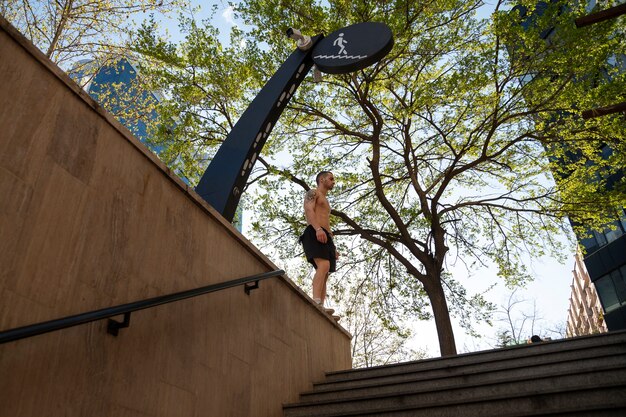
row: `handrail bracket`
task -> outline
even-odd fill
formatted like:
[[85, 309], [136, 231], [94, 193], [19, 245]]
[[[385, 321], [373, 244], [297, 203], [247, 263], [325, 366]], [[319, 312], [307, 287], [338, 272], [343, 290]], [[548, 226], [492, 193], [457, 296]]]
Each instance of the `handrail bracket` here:
[[247, 295], [250, 295], [250, 292], [255, 289], [258, 289], [259, 287], [259, 280], [255, 280], [257, 281], [246, 283], [244, 286], [244, 290]]
[[130, 318], [131, 312], [126, 312], [128, 313], [124, 313], [124, 318], [122, 322], [117, 321], [113, 319], [108, 319], [108, 323], [107, 330], [108, 333], [113, 335], [114, 336], [118, 336], [119, 330], [120, 329], [129, 327], [130, 322]]

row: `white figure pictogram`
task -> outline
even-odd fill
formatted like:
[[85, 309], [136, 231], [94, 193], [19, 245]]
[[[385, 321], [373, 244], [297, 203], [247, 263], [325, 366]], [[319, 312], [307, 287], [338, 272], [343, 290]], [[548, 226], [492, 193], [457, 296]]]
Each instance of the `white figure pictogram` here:
[[345, 46], [348, 42], [343, 38], [344, 34], [340, 33], [337, 39], [333, 42], [333, 46], [339, 46], [340, 48], [339, 52], [338, 53], [340, 56], [343, 52], [343, 54], [347, 54], [347, 51], [345, 50]]

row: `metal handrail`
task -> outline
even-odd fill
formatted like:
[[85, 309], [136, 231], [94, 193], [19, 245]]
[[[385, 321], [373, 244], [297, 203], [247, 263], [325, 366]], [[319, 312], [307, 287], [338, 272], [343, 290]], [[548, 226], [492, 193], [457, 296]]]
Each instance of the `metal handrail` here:
[[[116, 336], [120, 328], [128, 327], [130, 319], [130, 313], [136, 311], [154, 307], [164, 304], [230, 288], [245, 284], [245, 290], [248, 294], [253, 289], [258, 288], [258, 281], [278, 276], [284, 275], [286, 271], [276, 270], [229, 281], [157, 297], [92, 311], [7, 330], [0, 332], [0, 344], [18, 340], [99, 320], [109, 318], [108, 332]], [[124, 314], [124, 322], [118, 322], [110, 318]]]

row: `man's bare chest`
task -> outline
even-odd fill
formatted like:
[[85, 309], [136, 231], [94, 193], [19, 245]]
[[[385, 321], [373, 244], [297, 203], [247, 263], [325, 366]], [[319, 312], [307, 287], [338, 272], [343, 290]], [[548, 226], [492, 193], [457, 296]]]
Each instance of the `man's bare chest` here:
[[316, 211], [320, 210], [321, 211], [330, 212], [330, 206], [328, 200], [324, 197], [322, 197], [317, 199], [316, 204]]

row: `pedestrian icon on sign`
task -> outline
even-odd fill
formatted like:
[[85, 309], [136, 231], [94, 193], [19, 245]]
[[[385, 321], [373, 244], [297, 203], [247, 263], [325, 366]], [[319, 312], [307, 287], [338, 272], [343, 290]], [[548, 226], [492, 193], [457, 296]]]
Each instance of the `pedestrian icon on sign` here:
[[339, 52], [338, 53], [340, 56], [343, 52], [343, 54], [347, 54], [347, 52], [345, 49], [345, 44], [349, 43], [343, 38], [344, 34], [342, 33], [340, 33], [338, 37], [333, 43], [334, 46], [339, 46], [340, 48]]

